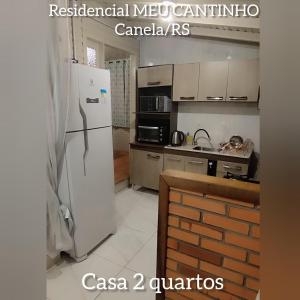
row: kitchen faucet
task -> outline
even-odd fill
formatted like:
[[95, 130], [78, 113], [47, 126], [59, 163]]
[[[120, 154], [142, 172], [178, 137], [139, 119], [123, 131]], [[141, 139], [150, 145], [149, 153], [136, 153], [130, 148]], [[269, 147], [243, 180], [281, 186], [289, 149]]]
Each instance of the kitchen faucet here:
[[208, 140], [211, 145], [211, 138], [209, 134], [206, 130], [201, 128], [201, 129], [196, 130], [194, 134], [193, 141], [193, 145], [197, 145], [197, 140], [199, 139], [196, 139], [196, 136], [198, 132], [202, 131], [206, 133], [207, 137]]

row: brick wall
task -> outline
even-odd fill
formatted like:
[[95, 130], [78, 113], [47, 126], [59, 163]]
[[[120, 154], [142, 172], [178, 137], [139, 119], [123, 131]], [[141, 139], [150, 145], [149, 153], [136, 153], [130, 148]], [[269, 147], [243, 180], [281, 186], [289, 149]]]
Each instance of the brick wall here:
[[253, 205], [231, 199], [209, 195], [198, 194], [172, 189], [169, 195], [169, 215], [168, 220], [166, 276], [170, 278], [183, 277], [195, 277], [198, 273], [202, 277], [224, 277], [224, 289], [220, 291], [215, 290], [202, 292], [196, 291], [165, 291], [166, 299], [179, 300], [193, 299], [197, 300], [220, 299], [224, 300], [255, 299], [259, 286], [260, 218], [259, 208]]

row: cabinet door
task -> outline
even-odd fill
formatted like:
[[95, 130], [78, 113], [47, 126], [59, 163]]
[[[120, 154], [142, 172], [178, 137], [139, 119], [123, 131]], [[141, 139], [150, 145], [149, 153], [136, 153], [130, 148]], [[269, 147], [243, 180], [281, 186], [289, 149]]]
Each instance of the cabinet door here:
[[186, 157], [185, 162], [185, 171], [188, 172], [196, 173], [201, 174], [207, 174], [208, 164], [208, 160], [203, 158], [198, 158]]
[[246, 60], [244, 61], [230, 61], [229, 64], [228, 85], [227, 94], [227, 100], [237, 102], [258, 102], [259, 84], [259, 60]]
[[180, 64], [174, 65], [174, 70], [173, 93], [173, 101], [188, 101], [197, 100], [198, 90], [199, 67], [199, 63], [194, 63], [190, 64]]
[[173, 170], [179, 170], [184, 171], [184, 161], [185, 157], [177, 155], [165, 154], [164, 155], [164, 170], [170, 169]]
[[236, 175], [247, 175], [248, 173], [248, 165], [246, 164], [237, 163], [222, 161], [218, 161], [217, 166], [217, 177], [223, 177], [229, 172]]
[[132, 149], [131, 152], [131, 183], [145, 187], [157, 190], [159, 189], [159, 176], [163, 169], [163, 154], [151, 152], [140, 150]]
[[164, 65], [162, 66], [156, 66], [144, 68], [139, 68], [138, 71], [138, 87], [141, 88], [145, 87], [164, 86], [170, 86], [172, 85], [173, 73], [173, 65]]
[[226, 99], [227, 82], [228, 76], [228, 61], [217, 61], [215, 62], [206, 62], [200, 63], [199, 89], [198, 96], [198, 101], [225, 101]]

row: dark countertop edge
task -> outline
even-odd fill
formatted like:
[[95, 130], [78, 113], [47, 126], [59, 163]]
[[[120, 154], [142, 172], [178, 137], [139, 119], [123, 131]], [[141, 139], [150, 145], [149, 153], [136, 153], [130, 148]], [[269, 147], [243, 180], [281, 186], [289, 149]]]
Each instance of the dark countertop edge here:
[[133, 142], [129, 144], [132, 149], [137, 149], [146, 151], [150, 151], [160, 153], [164, 153], [165, 148], [164, 150], [165, 145], [148, 144]]
[[159, 153], [163, 153], [191, 157], [204, 158], [213, 160], [217, 160], [230, 162], [246, 164], [249, 164], [251, 156], [248, 158], [244, 158], [232, 156], [227, 156], [215, 154], [188, 151], [165, 148], [165, 145], [146, 144], [133, 142], [134, 143], [130, 143], [131, 148], [133, 149], [137, 149], [147, 151], [151, 151]]

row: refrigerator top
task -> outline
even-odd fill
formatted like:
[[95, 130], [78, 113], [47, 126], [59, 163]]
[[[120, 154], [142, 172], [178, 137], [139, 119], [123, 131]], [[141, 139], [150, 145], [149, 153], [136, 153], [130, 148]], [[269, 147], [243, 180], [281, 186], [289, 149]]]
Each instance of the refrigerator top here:
[[95, 68], [86, 65], [74, 64], [72, 66], [71, 80], [72, 84], [69, 115], [68, 132], [111, 126], [112, 125], [111, 106], [110, 72], [107, 70]]

